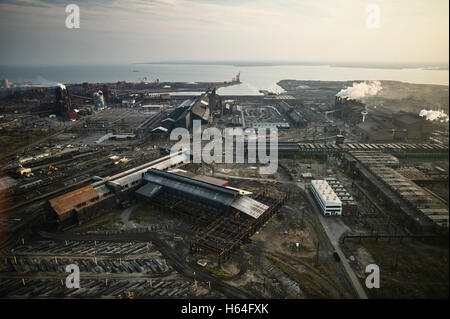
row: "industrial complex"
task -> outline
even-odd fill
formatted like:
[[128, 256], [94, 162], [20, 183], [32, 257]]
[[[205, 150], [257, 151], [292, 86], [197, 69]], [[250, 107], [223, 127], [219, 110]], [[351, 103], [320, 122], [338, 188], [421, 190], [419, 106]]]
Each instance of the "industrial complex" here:
[[[0, 92], [0, 130], [3, 152], [0, 175], [0, 297], [121, 298], [392, 298], [398, 292], [403, 296], [448, 297], [448, 147], [448, 123], [431, 121], [413, 111], [397, 110], [386, 103], [375, 107], [369, 100], [346, 97], [339, 93], [349, 83], [285, 80], [278, 83], [286, 92], [278, 94], [263, 90], [260, 95], [221, 95], [220, 88], [242, 84], [240, 72], [229, 82], [166, 82], [154, 81], [103, 83], [60, 84], [49, 87], [32, 86], [3, 80]], [[194, 120], [221, 133], [227, 128], [255, 129], [260, 132], [276, 128], [278, 169], [274, 174], [261, 175], [258, 170], [262, 163], [193, 162], [194, 150], [170, 150], [176, 141], [170, 138], [176, 127], [192, 131]], [[366, 264], [382, 263], [387, 288], [378, 294], [364, 287]], [[81, 272], [81, 289], [69, 288], [64, 283], [66, 265], [78, 264]], [[429, 268], [435, 279], [424, 278], [416, 269]], [[419, 252], [421, 257], [411, 262], [409, 252]], [[435, 261], [443, 254], [447, 256], [447, 264]], [[250, 153], [252, 145], [245, 139], [245, 152]], [[422, 279], [425, 285], [419, 289], [414, 283]]]

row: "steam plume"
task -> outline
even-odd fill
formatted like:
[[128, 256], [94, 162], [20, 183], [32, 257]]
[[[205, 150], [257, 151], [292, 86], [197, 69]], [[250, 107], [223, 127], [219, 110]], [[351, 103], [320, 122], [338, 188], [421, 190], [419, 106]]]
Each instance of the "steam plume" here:
[[350, 87], [343, 89], [336, 94], [336, 96], [343, 98], [358, 99], [362, 98], [366, 96], [372, 96], [378, 94], [382, 90], [381, 81], [363, 81], [365, 82], [355, 83]]
[[439, 111], [429, 110], [424, 109], [420, 111], [419, 116], [424, 117], [427, 119], [425, 120], [434, 121], [438, 120], [441, 122], [449, 122], [449, 115], [442, 111]]
[[37, 76], [36, 80], [34, 81], [33, 82], [39, 85], [41, 85], [47, 87], [56, 87], [58, 86], [62, 88], [62, 89], [66, 89], [65, 85], [64, 84], [52, 81], [46, 79], [41, 76]]

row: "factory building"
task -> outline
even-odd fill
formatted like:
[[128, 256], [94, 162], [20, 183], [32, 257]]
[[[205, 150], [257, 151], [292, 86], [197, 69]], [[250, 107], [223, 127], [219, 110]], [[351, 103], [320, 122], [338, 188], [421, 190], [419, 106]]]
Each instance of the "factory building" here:
[[320, 208], [325, 216], [342, 216], [342, 202], [333, 190], [326, 180], [311, 180], [311, 191], [315, 198]]
[[384, 198], [391, 205], [404, 213], [404, 222], [412, 228], [427, 231], [432, 229], [434, 225], [448, 227], [448, 208], [443, 206], [433, 195], [408, 178], [401, 174], [402, 170], [397, 171], [393, 168], [398, 166], [398, 161], [389, 155], [378, 152], [367, 153], [351, 151], [350, 156], [357, 161], [353, 162], [353, 166], [365, 180], [375, 192], [379, 192]]
[[215, 93], [215, 89], [211, 90], [209, 90], [196, 98], [192, 98], [184, 101], [170, 113], [168, 117], [161, 121], [161, 125], [169, 130], [177, 127], [181, 127], [189, 129], [192, 127], [192, 120], [200, 120], [204, 124], [209, 123], [212, 118], [212, 112], [223, 112], [221, 98]]
[[325, 180], [330, 186], [333, 190], [342, 203], [342, 215], [353, 214], [357, 213], [358, 212], [358, 208], [357, 204], [354, 199], [347, 190], [341, 183], [340, 181], [335, 178], [326, 178]]
[[222, 180], [206, 176], [197, 175], [181, 170], [176, 170], [168, 172], [152, 168], [148, 170], [143, 179], [145, 185], [140, 188], [136, 191], [136, 196], [141, 199], [151, 202], [153, 198], [162, 192], [167, 195], [177, 198], [196, 202], [220, 212], [226, 213], [230, 213], [235, 210], [239, 211], [253, 218], [257, 218], [266, 211], [269, 207], [245, 195], [242, 190], [227, 187], [227, 181]]
[[185, 162], [189, 156], [181, 152], [179, 152], [173, 155], [169, 155], [112, 176], [104, 178], [92, 184], [59, 196], [49, 200], [49, 206], [56, 216], [61, 229], [66, 229], [83, 223], [93, 218], [114, 207], [118, 202], [125, 201], [142, 183], [142, 179], [149, 168], [155, 168], [161, 170], [169, 169]]
[[166, 212], [185, 218], [202, 227], [191, 244], [191, 251], [213, 253], [218, 259], [219, 263], [226, 260], [234, 250], [238, 248], [268, 220], [273, 213], [277, 211], [286, 198], [284, 194], [274, 190], [268, 191], [264, 189], [255, 194], [227, 186], [227, 182], [219, 179], [197, 175], [177, 169], [169, 171], [163, 171], [152, 168], [147, 171], [143, 179], [144, 185], [135, 191], [136, 197], [162, 209]]
[[376, 109], [371, 109], [368, 113], [366, 110], [364, 111], [365, 115], [360, 115], [360, 121], [356, 126], [356, 130], [360, 135], [362, 140], [372, 142], [392, 141], [399, 138], [398, 133], [394, 128], [391, 112], [380, 107]]
[[102, 208], [113, 207], [114, 201], [108, 201], [114, 194], [110, 191], [103, 191], [101, 188], [97, 189], [91, 185], [89, 185], [49, 200], [49, 204], [52, 209], [57, 215], [58, 222], [61, 229], [67, 229], [74, 226], [79, 225], [99, 215], [102, 211], [98, 209], [98, 205], [96, 204], [102, 203]]
[[426, 139], [430, 137], [432, 132], [432, 126], [431, 122], [425, 119], [427, 118], [421, 117], [417, 114], [404, 112], [399, 113], [394, 115], [394, 124], [397, 128], [402, 129], [406, 131], [406, 138], [409, 140], [417, 140]]
[[288, 117], [295, 126], [298, 127], [302, 125], [306, 124], [307, 121], [306, 120], [300, 113], [295, 110], [292, 110], [292, 111], [288, 113]]
[[335, 109], [337, 110], [336, 115], [342, 119], [354, 123], [358, 123], [362, 122], [362, 117], [361, 113], [365, 110], [365, 104], [359, 101], [352, 99], [335, 96]]
[[168, 194], [177, 197], [186, 198], [203, 203], [208, 206], [228, 212], [231, 204], [238, 194], [236, 191], [219, 186], [176, 174], [162, 171], [155, 169], [151, 169], [144, 175], [144, 182], [147, 182], [143, 187], [136, 191], [136, 195], [141, 198], [147, 200], [151, 200], [153, 196], [157, 195], [159, 192], [163, 191]]
[[218, 95], [216, 93], [216, 88], [214, 88], [210, 91], [209, 96], [209, 108], [211, 113], [219, 113], [221, 116], [223, 113], [223, 109], [222, 98]]
[[416, 114], [404, 112], [394, 113], [380, 107], [366, 112], [365, 120], [356, 125], [356, 128], [361, 137], [365, 141], [376, 142], [400, 140], [420, 140], [429, 138], [431, 136], [432, 128], [432, 124], [424, 118]]
[[55, 89], [55, 96], [56, 112], [63, 116], [67, 117], [71, 120], [74, 120], [78, 118], [78, 113], [73, 110], [71, 98], [65, 86], [63, 85], [58, 85]]
[[351, 151], [352, 156], [362, 163], [368, 166], [374, 166], [381, 165], [396, 168], [400, 166], [400, 162], [398, 158], [388, 153], [377, 152], [357, 151]]
[[287, 102], [283, 101], [282, 101], [278, 104], [277, 108], [280, 112], [281, 113], [286, 114], [290, 113], [293, 109], [293, 106], [289, 105]]
[[195, 102], [195, 99], [189, 99], [184, 101], [169, 114], [169, 116], [161, 121], [161, 126], [166, 128], [170, 131], [176, 127], [180, 127], [189, 128], [191, 123], [190, 116], [190, 110], [193, 106]]
[[281, 101], [276, 108], [280, 114], [281, 115], [282, 114], [286, 115], [293, 125], [297, 127], [306, 124], [307, 120], [297, 111], [295, 110], [293, 106], [290, 105], [284, 101]]
[[356, 129], [360, 136], [362, 141], [367, 142], [380, 142], [393, 141], [395, 132], [393, 128], [389, 123], [384, 121], [380, 122], [376, 121], [372, 119], [368, 119], [356, 125]]

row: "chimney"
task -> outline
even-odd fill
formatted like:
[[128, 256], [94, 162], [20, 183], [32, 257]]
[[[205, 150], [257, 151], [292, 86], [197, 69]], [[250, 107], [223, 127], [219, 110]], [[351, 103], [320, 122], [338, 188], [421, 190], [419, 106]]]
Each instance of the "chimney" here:
[[365, 110], [361, 112], [362, 117], [362, 121], [364, 124], [365, 120], [365, 119], [368, 114], [369, 113]]

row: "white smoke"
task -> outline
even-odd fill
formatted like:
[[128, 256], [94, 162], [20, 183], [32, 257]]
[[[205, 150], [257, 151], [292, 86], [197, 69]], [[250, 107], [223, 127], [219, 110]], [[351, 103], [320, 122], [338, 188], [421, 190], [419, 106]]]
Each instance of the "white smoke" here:
[[59, 87], [62, 89], [66, 89], [65, 85], [61, 83], [56, 82], [49, 80], [46, 79], [39, 75], [40, 76], [37, 76], [35, 80], [32, 81], [33, 84], [41, 85], [47, 87]]
[[433, 121], [437, 121], [448, 123], [449, 121], [449, 115], [442, 111], [439, 111], [429, 110], [424, 109], [420, 111], [419, 116], [424, 117], [427, 119], [425, 120]]
[[343, 89], [336, 94], [337, 97], [353, 99], [358, 99], [362, 98], [366, 96], [372, 96], [378, 94], [382, 90], [381, 81], [363, 81], [365, 82], [355, 83], [350, 87]]

